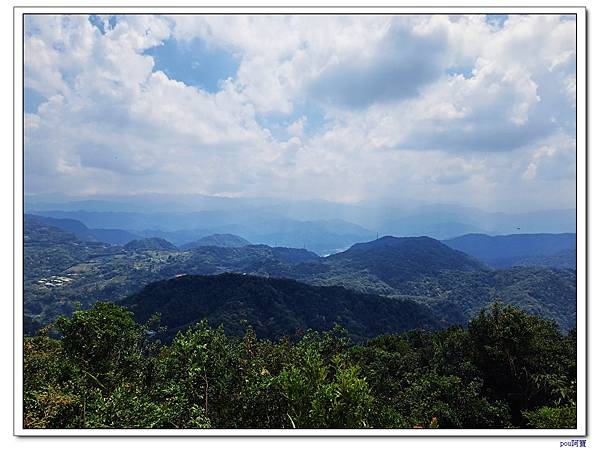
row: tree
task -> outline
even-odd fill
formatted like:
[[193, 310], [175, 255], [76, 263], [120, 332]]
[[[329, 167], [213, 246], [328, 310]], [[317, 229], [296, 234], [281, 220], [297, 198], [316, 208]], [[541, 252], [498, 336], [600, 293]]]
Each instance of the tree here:
[[76, 311], [71, 318], [62, 317], [57, 320], [56, 327], [62, 336], [62, 351], [82, 372], [92, 386], [98, 387], [107, 392], [113, 389], [122, 378], [137, 375], [143, 352], [143, 348], [147, 341], [143, 328], [134, 321], [132, 313], [126, 308], [105, 302], [98, 302], [89, 310]]
[[[215, 427], [228, 427], [228, 418], [236, 407], [232, 400], [236, 384], [235, 376], [239, 356], [235, 345], [224, 333], [223, 328], [211, 329], [206, 322], [201, 322], [184, 333], [177, 334], [172, 343], [165, 348], [161, 360], [162, 377], [168, 397], [180, 403], [184, 414], [177, 422], [181, 427], [190, 421], [204, 424], [203, 419]], [[185, 417], [186, 411], [195, 411], [195, 417]]]
[[472, 340], [475, 362], [483, 375], [485, 393], [495, 399], [507, 401], [511, 409], [513, 425], [524, 425], [521, 410], [528, 410], [557, 401], [562, 394], [573, 399], [575, 390], [573, 372], [570, 367], [573, 356], [569, 339], [561, 334], [556, 323], [530, 315], [512, 306], [506, 306], [496, 303], [490, 309], [481, 311], [479, 315], [470, 322], [468, 330]]

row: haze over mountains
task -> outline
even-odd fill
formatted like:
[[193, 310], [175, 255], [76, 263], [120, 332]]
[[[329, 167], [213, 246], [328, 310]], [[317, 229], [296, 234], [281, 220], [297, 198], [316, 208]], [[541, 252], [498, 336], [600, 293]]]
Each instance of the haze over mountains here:
[[139, 235], [120, 229], [111, 229], [89, 228], [82, 222], [78, 220], [36, 215], [31, 215], [27, 214], [25, 219], [30, 218], [47, 225], [53, 226], [62, 230], [72, 233], [80, 239], [91, 242], [95, 241], [113, 244], [122, 245], [140, 237]]
[[492, 267], [503, 268], [519, 265], [533, 265], [575, 268], [576, 235], [572, 233], [550, 234], [516, 234], [500, 236], [490, 236], [482, 234], [470, 234], [443, 241], [446, 245], [474, 256]]
[[211, 246], [222, 247], [243, 247], [252, 244], [245, 239], [235, 235], [229, 234], [214, 234], [212, 235], [203, 237], [197, 240], [181, 246], [182, 249], [189, 249], [199, 247]]
[[[180, 246], [212, 234], [233, 234], [257, 244], [306, 248], [321, 255], [325, 255], [341, 251], [355, 243], [368, 241], [384, 235], [403, 236], [429, 236], [438, 239], [448, 239], [470, 233], [497, 235], [521, 233], [575, 233], [575, 210], [536, 211], [513, 213], [493, 213], [457, 205], [412, 205], [405, 202], [381, 201], [359, 204], [345, 204], [320, 201], [287, 201], [265, 198], [237, 198], [194, 196], [141, 195], [82, 200], [44, 201], [44, 197], [30, 195], [26, 200], [26, 212], [52, 218], [78, 220], [99, 236], [102, 232], [108, 242], [123, 245], [125, 237], [160, 237]], [[115, 230], [123, 230], [120, 236]]]
[[[25, 231], [25, 310], [31, 331], [61, 314], [68, 314], [79, 304], [87, 308], [99, 300], [117, 301], [142, 289], [151, 282], [191, 275], [215, 275], [231, 272], [268, 278], [291, 279], [313, 286], [335, 286], [360, 294], [414, 302], [423, 310], [419, 314], [436, 319], [423, 322], [433, 326], [464, 323], [482, 308], [497, 300], [517, 305], [528, 311], [556, 320], [564, 331], [575, 324], [575, 271], [540, 267], [516, 267], [506, 270], [494, 270], [479, 260], [430, 237], [399, 237], [386, 236], [371, 241], [353, 244], [348, 250], [324, 257], [303, 248], [274, 247], [263, 245], [227, 246], [186, 246], [179, 248], [160, 238], [142, 238], [121, 246], [83, 240], [70, 233], [45, 223], [43, 218], [27, 215]], [[262, 328], [265, 317], [255, 311], [257, 298], [253, 290], [239, 306], [237, 324], [249, 322], [254, 326]], [[329, 324], [336, 316], [360, 337], [373, 336], [370, 331], [353, 324], [362, 314], [341, 312], [350, 306], [341, 302], [323, 324]], [[277, 301], [295, 317], [291, 297], [287, 298], [284, 290]], [[329, 295], [332, 291], [320, 291], [321, 307], [329, 308], [333, 300]], [[316, 295], [314, 289], [295, 284], [294, 292], [305, 289], [309, 297]], [[268, 293], [274, 288], [268, 284], [261, 287]], [[215, 309], [209, 317], [221, 317]], [[302, 326], [315, 323], [299, 321]], [[200, 320], [199, 316], [186, 319]], [[185, 325], [178, 322], [175, 327]]]
[[[403, 314], [392, 300], [401, 301], [430, 328], [465, 323], [483, 307], [497, 300], [517, 305], [528, 311], [557, 321], [564, 331], [575, 325], [575, 213], [570, 210], [533, 212], [514, 214], [490, 213], [471, 208], [445, 205], [402, 207], [389, 204], [347, 205], [319, 201], [285, 202], [269, 199], [241, 199], [197, 196], [184, 198], [186, 203], [169, 196], [136, 196], [120, 198], [49, 202], [27, 198], [25, 222], [25, 309], [30, 331], [79, 306], [89, 307], [98, 300], [119, 301], [126, 297], [148, 313], [163, 311], [166, 317], [177, 316], [187, 321], [168, 320], [174, 330], [205, 316], [217, 322], [226, 317], [229, 329], [237, 331], [246, 322], [270, 337], [302, 327], [327, 326], [338, 320], [359, 338], [373, 337], [379, 331], [393, 332], [405, 330]], [[391, 314], [398, 326], [373, 325], [349, 298], [364, 306], [379, 301], [382, 317]], [[247, 293], [239, 287], [238, 278], [194, 279], [187, 276], [216, 276], [226, 273], [263, 277], [250, 282]], [[211, 286], [219, 280], [232, 288], [213, 287], [223, 297], [218, 301], [204, 293], [180, 294], [198, 286]], [[149, 312], [147, 293], [172, 285], [173, 289]], [[313, 315], [299, 314], [297, 299], [304, 295]], [[174, 305], [195, 312], [190, 316], [170, 309]], [[267, 278], [294, 280], [299, 284], [262, 280]], [[148, 283], [159, 283], [150, 292]], [[278, 311], [269, 313], [267, 303]]]

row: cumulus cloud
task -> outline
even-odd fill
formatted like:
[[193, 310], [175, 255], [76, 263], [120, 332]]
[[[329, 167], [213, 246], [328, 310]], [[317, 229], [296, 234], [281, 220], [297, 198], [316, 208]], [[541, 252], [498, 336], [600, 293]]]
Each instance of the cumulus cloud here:
[[438, 77], [443, 72], [443, 59], [447, 44], [447, 35], [441, 30], [434, 30], [430, 33], [417, 33], [412, 28], [410, 22], [401, 21], [391, 23], [388, 30], [374, 46], [372, 51], [346, 55], [346, 58], [333, 60], [308, 83], [308, 92], [317, 98], [347, 107], [363, 107], [378, 102], [390, 102], [417, 96], [420, 88]]
[[[37, 109], [25, 116], [25, 143], [26, 193], [57, 192], [74, 194], [172, 192], [243, 196], [291, 196], [339, 201], [366, 201], [381, 197], [408, 196], [434, 202], [447, 201], [481, 205], [497, 201], [495, 209], [513, 205], [516, 197], [524, 206], [572, 207], [574, 199], [575, 58], [574, 23], [555, 16], [510, 16], [500, 24], [480, 16], [126, 16], [93, 18], [74, 16], [28, 16], [25, 25], [25, 85], [43, 98]], [[176, 80], [158, 68], [147, 50], [167, 42], [202, 40], [204, 47], [230, 53], [239, 63], [236, 73], [212, 93]], [[564, 189], [553, 197], [552, 183]]]

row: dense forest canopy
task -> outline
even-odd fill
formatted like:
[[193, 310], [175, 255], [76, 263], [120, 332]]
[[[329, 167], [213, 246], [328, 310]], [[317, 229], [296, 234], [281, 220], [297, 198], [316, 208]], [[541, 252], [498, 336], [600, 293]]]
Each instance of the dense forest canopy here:
[[325, 287], [309, 285], [292, 280], [260, 277], [236, 274], [223, 274], [215, 276], [183, 276], [150, 284], [139, 292], [122, 300], [120, 304], [131, 308], [137, 321], [144, 322], [157, 312], [161, 315], [161, 323], [166, 327], [168, 336], [200, 320], [207, 320], [210, 325], [216, 326], [223, 325], [225, 332], [242, 336], [247, 326], [252, 326], [258, 337], [274, 339], [309, 329], [325, 331], [333, 327], [336, 323], [346, 328], [353, 339], [364, 340], [381, 334], [407, 331], [415, 328], [438, 329], [450, 324], [437, 317], [431, 308], [413, 300], [392, 298], [360, 293], [335, 286]]
[[326, 332], [308, 331], [301, 336], [285, 337], [278, 340], [259, 339], [250, 327], [242, 337], [227, 335], [222, 327], [214, 328], [203, 321], [177, 334], [171, 342], [161, 343], [160, 317], [154, 316], [141, 326], [126, 307], [98, 301], [90, 310], [77, 311], [72, 317], [62, 317], [35, 337], [24, 339], [24, 428], [507, 428], [511, 427], [576, 428], [576, 331], [562, 335], [555, 323], [522, 312], [514, 307], [497, 304], [479, 313], [466, 327], [457, 326], [438, 331], [415, 330], [402, 334], [382, 335], [361, 344], [353, 343], [344, 329], [336, 327]]

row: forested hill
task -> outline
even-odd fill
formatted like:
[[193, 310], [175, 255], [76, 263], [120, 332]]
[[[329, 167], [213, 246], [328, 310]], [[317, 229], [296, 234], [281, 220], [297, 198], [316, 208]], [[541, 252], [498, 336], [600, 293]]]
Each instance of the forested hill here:
[[178, 251], [177, 247], [165, 239], [153, 237], [154, 238], [149, 238], [134, 240], [124, 245], [124, 249], [130, 251]]
[[101, 255], [112, 255], [119, 249], [104, 243], [82, 241], [73, 234], [45, 223], [34, 216], [31, 216], [24, 221], [24, 278], [26, 282], [32, 280], [39, 282], [46, 276], [59, 276], [65, 270], [81, 262], [96, 258]]
[[228, 273], [215, 276], [183, 276], [150, 284], [138, 293], [124, 299], [121, 303], [131, 309], [140, 323], [147, 321], [154, 313], [161, 313], [161, 324], [167, 327], [169, 336], [205, 318], [213, 326], [223, 325], [228, 334], [243, 335], [248, 325], [254, 329], [258, 337], [277, 338], [284, 336], [293, 336], [308, 329], [322, 331], [330, 329], [336, 324], [345, 327], [355, 339], [362, 340], [383, 334], [402, 332], [413, 329], [435, 329], [447, 324], [435, 318], [430, 308], [414, 301], [362, 294], [339, 287], [317, 287], [287, 279], [267, 278]]
[[569, 269], [575, 269], [577, 264], [577, 254], [576, 249], [566, 249], [547, 255], [533, 255], [520, 258], [515, 262], [514, 261], [513, 266], [536, 267], [547, 267]]
[[356, 244], [346, 251], [327, 257], [324, 262], [329, 266], [340, 266], [367, 271], [394, 288], [398, 288], [405, 282], [437, 274], [443, 270], [466, 271], [479, 271], [487, 269], [482, 263], [467, 255], [451, 248], [434, 239], [427, 237], [414, 237], [404, 238], [385, 236], [374, 241]]
[[211, 246], [222, 247], [243, 247], [251, 244], [252, 243], [239, 236], [231, 234], [213, 234], [201, 238], [197, 240], [180, 246], [180, 249], [187, 250], [199, 247]]

